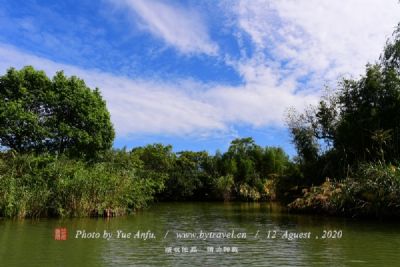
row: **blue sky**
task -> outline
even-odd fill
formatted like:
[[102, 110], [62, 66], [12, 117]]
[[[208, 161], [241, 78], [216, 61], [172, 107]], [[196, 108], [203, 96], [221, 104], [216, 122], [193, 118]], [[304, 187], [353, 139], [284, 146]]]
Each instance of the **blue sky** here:
[[159, 142], [173, 145], [176, 150], [206, 150], [213, 153], [218, 149], [225, 151], [233, 138], [251, 136], [262, 146], [281, 146], [291, 155], [295, 154], [285, 124], [285, 113], [289, 107], [301, 110], [316, 102], [326, 84], [334, 89], [339, 77], [357, 77], [362, 74], [365, 64], [377, 60], [386, 40], [400, 21], [400, 5], [397, 0], [350, 0], [346, 1], [324, 0], [264, 0], [178, 1], [142, 0], [62, 1], [0, 0], [0, 74], [12, 66], [18, 68], [29, 64], [52, 75], [58, 70], [64, 70], [67, 74], [82, 77], [90, 87], [99, 87], [108, 105], [116, 132], [115, 147], [131, 147]]

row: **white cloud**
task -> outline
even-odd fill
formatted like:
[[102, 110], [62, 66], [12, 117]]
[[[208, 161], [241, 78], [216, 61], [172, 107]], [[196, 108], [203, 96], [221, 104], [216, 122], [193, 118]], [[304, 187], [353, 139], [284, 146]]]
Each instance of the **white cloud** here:
[[270, 69], [265, 68], [261, 73], [262, 80], [252, 83], [248, 83], [242, 87], [217, 87], [205, 93], [210, 102], [217, 106], [221, 107], [221, 117], [227, 123], [236, 124], [240, 123], [249, 125], [253, 127], [273, 126], [284, 127], [284, 118], [285, 112], [289, 107], [293, 107], [301, 111], [310, 103], [316, 103], [317, 99], [316, 95], [306, 94], [294, 94], [293, 91], [295, 84], [288, 81], [280, 82]]
[[209, 37], [205, 23], [199, 14], [192, 10], [177, 6], [172, 5], [161, 1], [153, 0], [112, 0], [111, 2], [118, 6], [122, 6], [128, 9], [133, 14], [135, 18], [140, 17], [143, 27], [157, 37], [162, 39], [168, 44], [176, 48], [181, 52], [185, 54], [190, 53], [202, 53], [210, 55], [217, 55], [218, 47]]
[[400, 19], [400, 6], [397, 0], [348, 0], [344, 1], [324, 0], [288, 0], [284, 1], [252, 0], [242, 0], [234, 8], [234, 13], [237, 17], [238, 26], [251, 37], [258, 55], [266, 53], [277, 63], [285, 61], [286, 65], [281, 71], [286, 71], [298, 78], [302, 76], [310, 76], [310, 86], [321, 86], [321, 83], [335, 81], [342, 75], [351, 75], [356, 77], [362, 73], [367, 62], [376, 62], [386, 40], [391, 34]]

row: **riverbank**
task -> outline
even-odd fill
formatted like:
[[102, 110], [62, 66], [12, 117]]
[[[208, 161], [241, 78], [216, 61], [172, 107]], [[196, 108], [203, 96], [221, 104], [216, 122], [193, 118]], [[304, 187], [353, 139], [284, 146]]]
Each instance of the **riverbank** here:
[[[322, 185], [303, 189], [302, 195], [297, 192], [301, 189], [290, 181], [295, 180], [289, 176], [273, 176], [264, 183], [264, 192], [248, 185], [235, 186], [234, 176], [221, 185], [221, 178], [215, 178], [215, 182], [209, 181], [208, 188], [204, 185], [192, 188], [194, 193], [192, 198], [169, 197], [174, 190], [180, 191], [183, 187], [171, 186], [171, 181], [176, 181], [176, 169], [170, 172], [145, 166], [146, 162], [141, 161], [138, 154], [121, 151], [111, 151], [96, 161], [87, 162], [62, 156], [2, 153], [0, 159], [0, 217], [34, 218], [39, 217], [109, 217], [129, 214], [145, 207], [155, 201], [174, 201], [184, 202], [192, 200], [208, 201], [212, 200], [219, 201], [265, 202], [278, 197], [289, 199], [287, 207], [289, 212], [361, 218], [400, 218], [400, 170], [392, 165], [372, 164], [362, 166], [353, 176], [341, 181], [326, 180]], [[201, 173], [186, 176], [186, 186], [196, 182]], [[221, 176], [207, 176], [203, 173], [203, 179]], [[148, 162], [154, 162], [152, 157]]]
[[163, 187], [162, 178], [148, 175], [140, 175], [136, 167], [128, 162], [123, 163], [123, 159], [116, 154], [109, 157], [106, 161], [90, 163], [61, 156], [57, 157], [49, 155], [16, 155], [9, 153], [1, 155], [0, 164], [0, 217], [58, 217], [115, 216], [127, 214], [144, 207], [154, 199], [154, 195]]
[[400, 218], [400, 169], [392, 165], [372, 164], [367, 164], [360, 167], [358, 171], [353, 176], [340, 181], [330, 181], [329, 179], [319, 186], [314, 186], [308, 189], [303, 190], [304, 195], [288, 205], [289, 211], [298, 213], [321, 214], [359, 218]]
[[12, 150], [0, 152], [0, 217], [54, 217], [115, 216], [128, 214], [144, 207], [154, 201], [183, 201], [198, 200], [207, 201], [212, 200], [225, 201], [229, 200], [248, 201], [264, 201], [270, 198], [270, 182], [272, 177], [276, 180], [292, 170], [294, 166], [282, 149], [271, 147], [263, 148], [255, 144], [251, 138], [235, 139], [225, 154], [210, 155], [203, 151], [199, 152], [185, 151], [174, 153], [170, 145], [155, 144], [135, 148], [129, 151], [125, 149], [101, 151], [93, 158], [74, 157], [66, 154], [42, 153], [17, 153]]

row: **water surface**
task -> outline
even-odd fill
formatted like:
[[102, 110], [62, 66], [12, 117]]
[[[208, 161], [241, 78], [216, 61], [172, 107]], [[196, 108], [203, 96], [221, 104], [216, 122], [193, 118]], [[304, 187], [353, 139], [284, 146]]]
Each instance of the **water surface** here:
[[[130, 216], [107, 219], [54, 219], [18, 220], [0, 219], [0, 266], [247, 266], [400, 266], [400, 229], [397, 222], [362, 221], [338, 218], [327, 218], [315, 216], [291, 215], [274, 204], [261, 203], [158, 203], [147, 209]], [[68, 236], [66, 241], [54, 240], [54, 230], [61, 227], [67, 228]], [[99, 233], [100, 238], [76, 238], [76, 233], [83, 230], [87, 233]], [[294, 234], [301, 233], [302, 239], [287, 240], [285, 232]], [[130, 238], [117, 238], [117, 230], [132, 234]], [[336, 238], [323, 238], [324, 230], [334, 234]], [[103, 238], [104, 231], [113, 235], [109, 240]], [[142, 234], [139, 238], [134, 238], [138, 231]], [[183, 238], [185, 232], [192, 234]]]

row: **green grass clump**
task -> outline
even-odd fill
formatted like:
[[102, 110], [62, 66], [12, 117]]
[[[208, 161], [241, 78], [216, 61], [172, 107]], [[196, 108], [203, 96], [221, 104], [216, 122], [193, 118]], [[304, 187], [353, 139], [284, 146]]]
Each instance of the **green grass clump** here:
[[140, 169], [140, 161], [133, 159], [125, 159], [130, 155], [126, 153], [110, 152], [106, 160], [91, 163], [76, 159], [71, 159], [61, 156], [45, 155], [14, 154], [10, 152], [1, 154], [0, 161], [0, 217], [33, 217], [56, 216], [110, 216], [130, 213], [136, 209], [146, 206], [148, 202], [153, 200], [154, 194], [163, 188], [163, 179], [146, 174]]

